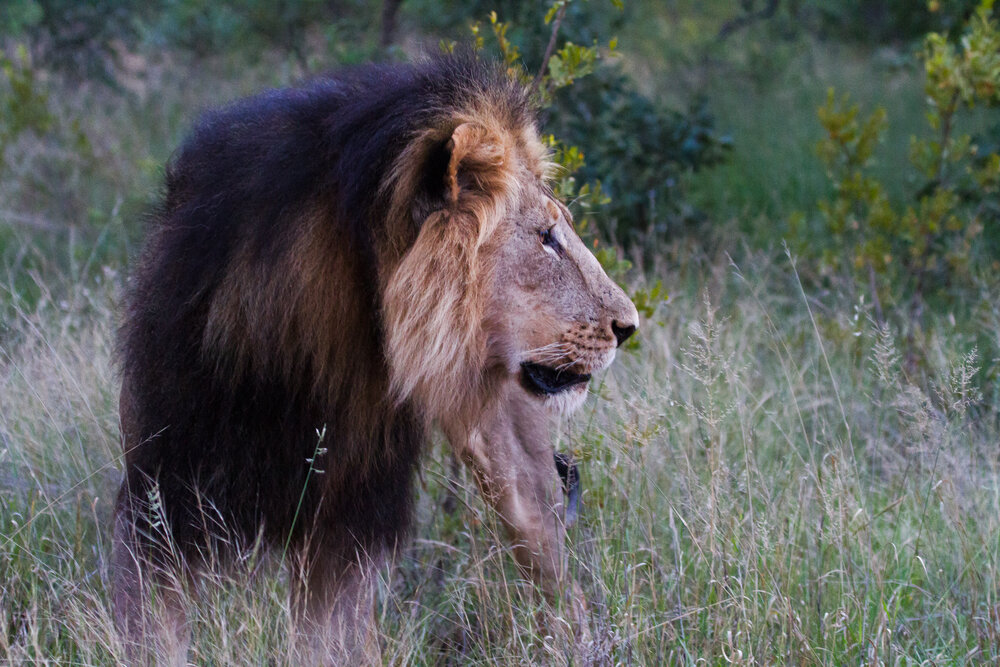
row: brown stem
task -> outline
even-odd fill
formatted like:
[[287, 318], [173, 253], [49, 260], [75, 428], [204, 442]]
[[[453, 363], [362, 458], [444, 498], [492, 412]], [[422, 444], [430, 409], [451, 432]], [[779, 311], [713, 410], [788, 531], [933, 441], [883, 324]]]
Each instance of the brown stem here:
[[560, 28], [568, 6], [569, 0], [565, 1], [558, 11], [556, 16], [553, 21], [552, 30], [550, 36], [542, 62], [535, 77], [532, 82], [530, 89], [530, 94], [533, 95], [538, 91], [552, 55], [555, 48], [558, 32]]
[[397, 27], [397, 23], [396, 19], [398, 10], [403, 0], [384, 0], [381, 15], [381, 34], [380, 43], [383, 48], [387, 48], [393, 44]]
[[875, 270], [870, 260], [867, 265], [870, 288], [872, 295], [874, 309], [877, 322], [880, 327], [885, 325], [885, 321], [881, 303], [878, 293]]
[[[945, 169], [947, 158], [948, 147], [953, 127], [953, 120], [960, 100], [959, 91], [955, 89], [948, 104], [942, 113], [942, 121], [940, 145], [940, 152], [934, 180], [934, 189], [939, 189], [945, 187]], [[924, 233], [923, 248], [917, 258], [916, 274], [917, 279], [910, 307], [911, 327], [917, 327], [922, 316], [924, 307], [923, 291], [927, 272], [927, 265], [931, 247], [932, 233], [929, 229]], [[908, 365], [915, 369], [915, 359], [908, 359]]]
[[947, 147], [953, 127], [953, 119], [956, 111], [959, 98], [959, 91], [955, 90], [945, 111], [942, 115], [942, 131], [940, 145], [940, 154], [938, 158], [938, 163], [935, 176], [935, 180], [938, 186], [942, 185], [946, 160]]
[[779, 6], [779, 0], [769, 0], [768, 4], [762, 9], [756, 12], [750, 12], [735, 18], [728, 21], [722, 26], [717, 35], [719, 41], [723, 40], [733, 33], [758, 21], [768, 19], [774, 16]]

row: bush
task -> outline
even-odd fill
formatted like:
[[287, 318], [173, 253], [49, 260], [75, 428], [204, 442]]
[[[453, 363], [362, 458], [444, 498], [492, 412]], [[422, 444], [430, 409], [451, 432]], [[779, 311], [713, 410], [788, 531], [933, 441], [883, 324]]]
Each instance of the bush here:
[[308, 31], [315, 28], [325, 31], [328, 41], [336, 38], [336, 29], [344, 21], [356, 21], [360, 23], [352, 33], [352, 39], [364, 43], [365, 31], [361, 24], [371, 25], [377, 21], [377, 13], [372, 4], [355, 0], [235, 0], [224, 4], [206, 0], [159, 0], [160, 7], [145, 29], [147, 39], [174, 48], [180, 48], [200, 57], [223, 53], [237, 53], [243, 56], [257, 56], [265, 49], [276, 48], [293, 56], [304, 70], [308, 70], [307, 53]]
[[843, 37], [876, 43], [917, 40], [930, 31], [941, 31], [950, 32], [960, 27], [976, 7], [976, 0], [933, 0], [926, 2], [919, 0], [838, 0], [834, 3], [827, 0], [813, 0], [805, 3], [806, 9], [817, 13], [822, 31]]
[[[991, 16], [993, 0], [984, 0], [968, 22], [958, 45], [952, 43], [941, 33], [928, 34], [923, 52], [929, 135], [911, 140], [911, 161], [920, 187], [903, 207], [891, 201], [883, 184], [871, 174], [871, 163], [888, 118], [881, 107], [864, 119], [857, 105], [851, 105], [846, 96], [838, 100], [832, 89], [818, 113], [826, 135], [817, 148], [834, 186], [834, 197], [820, 205], [820, 216], [826, 240], [821, 246], [826, 266], [834, 271], [857, 272], [869, 283], [874, 299], [891, 286], [907, 291], [912, 298], [911, 319], [919, 322], [925, 297], [973, 275], [977, 262], [998, 260], [988, 252], [996, 247], [995, 203], [1000, 187], [1000, 156], [991, 142], [976, 143], [968, 134], [959, 133], [960, 112], [978, 105], [995, 106], [1000, 102], [1000, 31]], [[990, 246], [979, 243], [986, 219], [992, 219]], [[876, 275], [891, 279], [876, 282]]]
[[651, 238], [661, 239], [675, 235], [703, 218], [688, 201], [683, 188], [684, 175], [723, 160], [732, 141], [719, 132], [704, 100], [695, 101], [686, 112], [671, 110], [643, 95], [614, 64], [600, 67], [594, 74], [558, 92], [545, 127], [566, 142], [581, 147], [585, 162], [578, 173], [583, 180], [598, 182], [610, 200], [599, 220], [604, 232], [625, 244]]
[[31, 44], [33, 60], [37, 66], [61, 70], [80, 80], [89, 78], [110, 82], [113, 78], [117, 47], [133, 43], [138, 37], [138, 27], [156, 3], [137, 5], [127, 0], [90, 0], [83, 2], [76, 0], [5, 0], [0, 6], [0, 44], [5, 36]]

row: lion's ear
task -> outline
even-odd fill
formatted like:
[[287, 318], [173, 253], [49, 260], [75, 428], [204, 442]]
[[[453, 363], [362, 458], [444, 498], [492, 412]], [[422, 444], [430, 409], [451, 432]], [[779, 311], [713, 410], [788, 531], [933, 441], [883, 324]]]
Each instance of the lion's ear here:
[[467, 122], [457, 126], [448, 137], [437, 139], [425, 156], [417, 189], [411, 202], [411, 216], [419, 227], [431, 213], [456, 204], [462, 195], [488, 195], [499, 191], [505, 172], [506, 149], [503, 142], [497, 135], [478, 124]]
[[452, 203], [456, 203], [463, 192], [489, 193], [495, 181], [502, 178], [506, 154], [502, 139], [482, 126], [472, 123], [464, 123], [456, 127], [445, 147], [450, 156], [445, 178], [448, 199]]

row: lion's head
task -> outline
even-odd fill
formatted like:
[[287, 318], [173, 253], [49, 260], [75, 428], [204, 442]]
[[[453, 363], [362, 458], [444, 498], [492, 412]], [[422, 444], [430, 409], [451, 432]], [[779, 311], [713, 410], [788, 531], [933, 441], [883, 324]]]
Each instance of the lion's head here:
[[638, 313], [628, 297], [606, 274], [574, 230], [569, 210], [555, 198], [545, 179], [551, 168], [533, 126], [507, 127], [499, 117], [468, 112], [448, 135], [429, 133], [421, 144], [423, 158], [409, 163], [444, 167], [440, 177], [443, 187], [436, 205], [411, 203], [408, 213], [420, 227], [416, 239], [389, 277], [384, 299], [389, 363], [396, 395], [401, 399], [412, 398], [431, 418], [471, 421], [502, 383], [512, 383], [555, 412], [568, 412], [582, 405], [591, 375], [609, 367], [617, 347], [638, 328]]
[[508, 234], [500, 248], [494, 269], [491, 308], [487, 318], [505, 366], [525, 390], [561, 412], [571, 411], [582, 404], [591, 375], [607, 368], [614, 359], [616, 350], [638, 327], [638, 315], [634, 306], [622, 290], [605, 273], [600, 265], [575, 232], [570, 212], [543, 187], [536, 186], [505, 221]]

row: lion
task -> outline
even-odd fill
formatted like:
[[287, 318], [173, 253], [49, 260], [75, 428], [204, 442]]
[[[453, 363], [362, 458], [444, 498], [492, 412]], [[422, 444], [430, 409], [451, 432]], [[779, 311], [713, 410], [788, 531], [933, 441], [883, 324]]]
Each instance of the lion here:
[[[547, 185], [552, 171], [528, 92], [500, 67], [463, 55], [407, 65], [368, 65], [335, 73], [295, 88], [270, 91], [205, 114], [167, 165], [165, 197], [150, 221], [145, 244], [127, 286], [119, 344], [121, 375], [120, 422], [126, 469], [115, 509], [111, 579], [113, 616], [132, 660], [184, 664], [187, 641], [186, 618], [172, 576], [189, 578], [240, 541], [287, 549], [296, 635], [314, 662], [377, 661], [374, 575], [406, 533], [412, 514], [415, 474], [433, 428], [440, 428], [509, 533], [521, 571], [553, 599], [573, 586], [566, 572], [562, 507], [549, 432], [554, 415], [570, 413], [585, 401], [590, 376], [607, 368], [639, 323], [636, 309], [575, 233], [570, 213]], [[150, 585], [160, 585], [153, 604]]]

